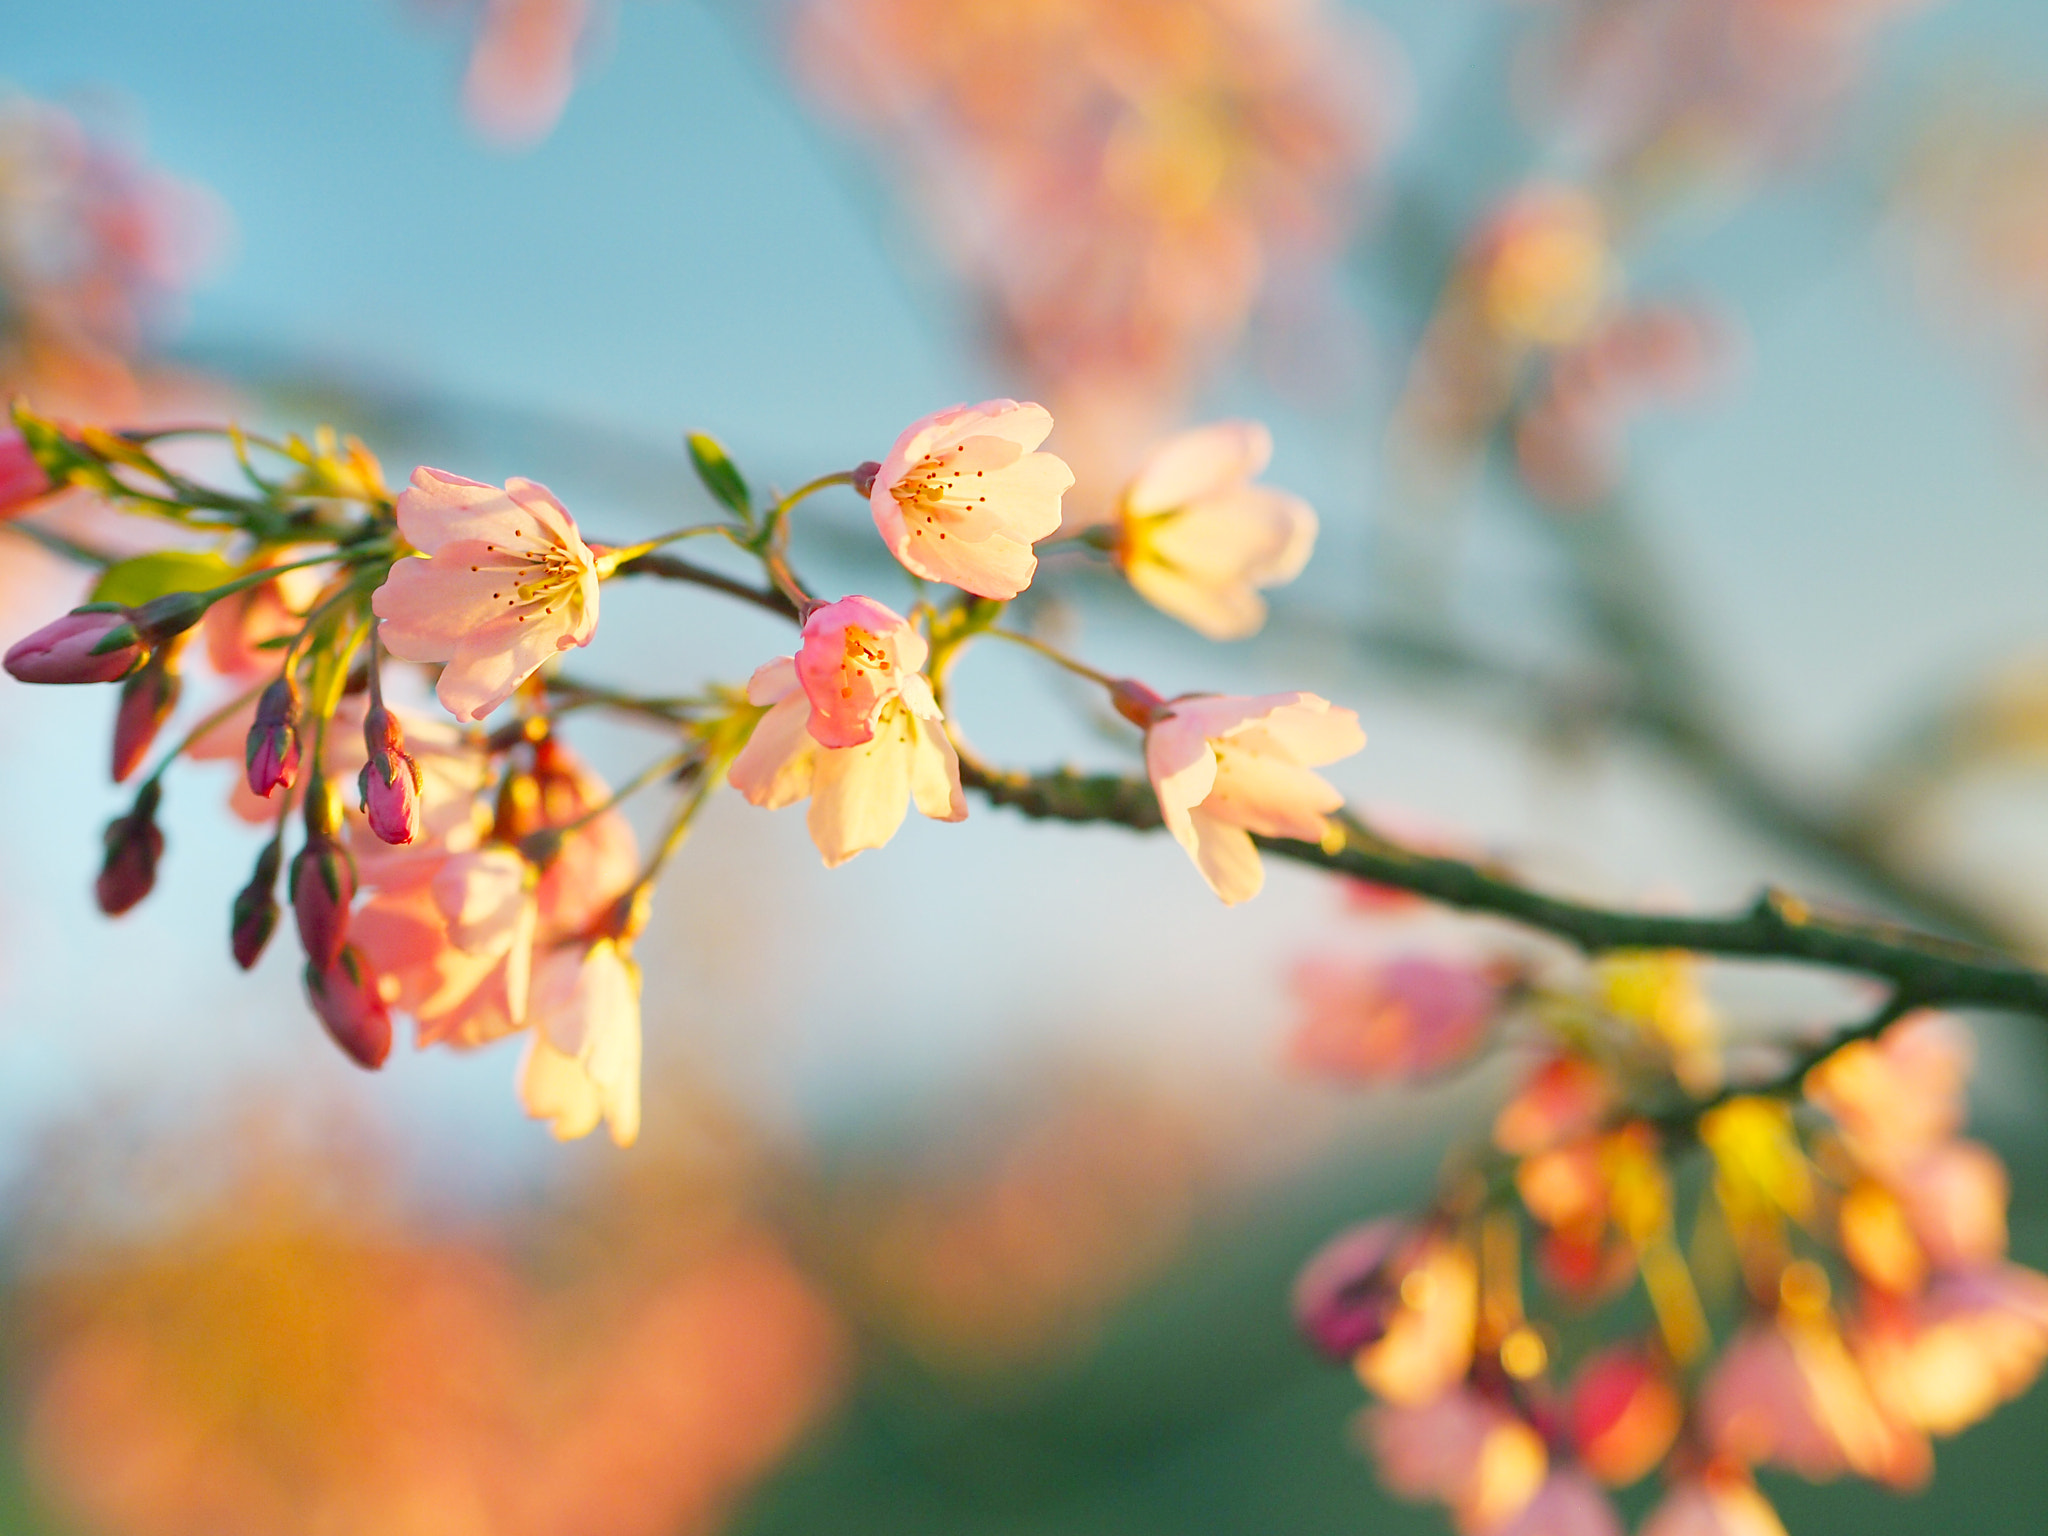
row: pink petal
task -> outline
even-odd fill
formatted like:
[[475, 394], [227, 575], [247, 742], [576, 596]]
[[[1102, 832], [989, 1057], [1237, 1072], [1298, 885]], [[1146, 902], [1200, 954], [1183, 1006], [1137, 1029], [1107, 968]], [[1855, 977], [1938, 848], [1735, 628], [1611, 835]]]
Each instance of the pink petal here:
[[1175, 436], [1155, 450], [1125, 495], [1126, 508], [1138, 515], [1168, 512], [1250, 481], [1265, 468], [1273, 452], [1270, 432], [1259, 422], [1236, 420], [1212, 424]]

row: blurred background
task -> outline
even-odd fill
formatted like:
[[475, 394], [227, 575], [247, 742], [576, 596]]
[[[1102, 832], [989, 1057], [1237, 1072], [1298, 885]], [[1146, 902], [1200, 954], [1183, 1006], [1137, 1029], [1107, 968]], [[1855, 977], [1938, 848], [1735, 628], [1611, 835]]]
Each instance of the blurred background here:
[[[1358, 803], [1446, 845], [1507, 851], [1550, 885], [1605, 900], [1722, 907], [1770, 879], [2038, 954], [2048, 950], [2048, 616], [2048, 13], [2032, 0], [432, 0], [16, 3], [0, 51], [0, 305], [8, 389], [80, 417], [342, 427], [386, 464], [543, 480], [601, 537], [643, 537], [703, 511], [681, 433], [713, 432], [757, 483], [792, 484], [883, 452], [906, 422], [953, 401], [1009, 394], [1052, 406], [1080, 517], [1101, 516], [1148, 445], [1181, 425], [1238, 414], [1273, 425], [1275, 482], [1318, 507], [1318, 556], [1255, 642], [1192, 638], [1077, 558], [1048, 564], [1034, 618], [1101, 664], [1171, 691], [1313, 689], [1361, 713], [1371, 745], [1330, 775]], [[173, 779], [157, 898], [117, 925], [92, 908], [109, 698], [0, 685], [0, 1322], [7, 1358], [0, 1520], [10, 1532], [1218, 1532], [1439, 1531], [1441, 1514], [1389, 1501], [1350, 1439], [1357, 1384], [1300, 1347], [1285, 1312], [1292, 1274], [1333, 1227], [1422, 1199], [1448, 1146], [1486, 1123], [1499, 1074], [1377, 1095], [1304, 1071], [1294, 974], [1313, 958], [1484, 951], [1508, 941], [1481, 923], [1362, 905], [1320, 877], [1276, 866], [1260, 901], [1226, 912], [1164, 839], [1031, 824], [978, 805], [964, 829], [923, 824], [827, 878], [797, 819], [717, 801], [662, 893], [647, 940], [647, 1130], [638, 1149], [555, 1145], [510, 1094], [515, 1052], [403, 1054], [366, 1079], [318, 1034], [287, 955], [244, 978], [226, 962], [226, 913], [257, 843], [227, 812], [224, 766]], [[1923, 1495], [1766, 1482], [1791, 1531], [2038, 1530], [2048, 1409], [2038, 1392], [1947, 1446]], [[620, 583], [587, 675], [650, 687], [738, 681], [784, 637], [744, 607]], [[2048, 1047], [2034, 1027], [1981, 1020], [1976, 1121], [2012, 1167], [2014, 1256], [2048, 1262]], [[1024, 660], [976, 654], [960, 684], [966, 729], [999, 762], [1128, 764], [1085, 701]], [[850, 495], [819, 500], [798, 549], [823, 586], [896, 596]], [[77, 573], [10, 540], [0, 582], [10, 635], [79, 601]], [[1828, 1017], [1805, 992], [1723, 966], [1716, 994], [1760, 1028]], [[595, 728], [578, 745], [620, 778], [647, 754], [628, 729]]]

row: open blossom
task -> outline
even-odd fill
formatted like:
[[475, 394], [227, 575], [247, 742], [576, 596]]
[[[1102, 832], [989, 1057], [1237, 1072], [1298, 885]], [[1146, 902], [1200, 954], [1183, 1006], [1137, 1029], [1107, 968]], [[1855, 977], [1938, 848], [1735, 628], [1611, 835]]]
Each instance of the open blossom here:
[[1996, 1263], [1934, 1280], [1923, 1295], [1906, 1300], [1872, 1297], [1856, 1332], [1856, 1351], [1878, 1400], [1897, 1418], [1935, 1435], [1948, 1435], [1974, 1424], [2030, 1386], [2048, 1360], [2048, 1276], [2013, 1264]]
[[1639, 1536], [1786, 1536], [1785, 1528], [1770, 1505], [1745, 1477], [1710, 1473], [1706, 1477], [1679, 1483], [1654, 1509], [1641, 1528]]
[[529, 1115], [550, 1121], [554, 1135], [563, 1140], [584, 1137], [602, 1121], [608, 1124], [614, 1143], [626, 1147], [636, 1140], [640, 1114], [641, 1019], [639, 970], [618, 942], [604, 937], [581, 949], [571, 946], [555, 950], [536, 969], [532, 1002], [534, 1026], [520, 1069], [519, 1096]]
[[481, 135], [506, 148], [522, 147], [543, 140], [554, 127], [568, 103], [575, 81], [577, 49], [590, 21], [591, 0], [485, 0], [463, 85], [464, 112]]
[[1490, 1531], [1525, 1508], [1545, 1482], [1550, 1460], [1543, 1438], [1528, 1422], [1497, 1401], [1465, 1386], [1454, 1386], [1440, 1396], [1413, 1406], [1378, 1404], [1364, 1415], [1364, 1432], [1384, 1482], [1396, 1495], [1413, 1500], [1437, 1500], [1451, 1507], [1460, 1531]]
[[1269, 430], [1257, 422], [1228, 421], [1181, 434], [1158, 448], [1121, 499], [1114, 557], [1135, 590], [1151, 604], [1214, 640], [1233, 640], [1254, 634], [1264, 623], [1268, 608], [1255, 589], [1287, 583], [1299, 574], [1312, 552], [1318, 528], [1315, 512], [1299, 497], [1250, 483], [1270, 461], [1272, 446]]
[[1263, 867], [1251, 834], [1318, 842], [1327, 832], [1327, 814], [1341, 807], [1344, 797], [1311, 769], [1357, 753], [1366, 743], [1356, 715], [1312, 694], [1294, 693], [1257, 697], [1195, 696], [1155, 705], [1146, 734], [1146, 764], [1165, 822], [1217, 895], [1232, 905], [1256, 895], [1263, 885]]
[[426, 557], [400, 559], [372, 599], [385, 648], [404, 661], [446, 663], [435, 692], [459, 720], [473, 721], [491, 712], [555, 652], [587, 644], [597, 628], [599, 590], [597, 559], [581, 538], [574, 520], [544, 486], [514, 477], [502, 489], [421, 466], [395, 504], [399, 531]]
[[1501, 984], [1480, 965], [1410, 954], [1383, 961], [1347, 962], [1321, 958], [1306, 960], [1294, 971], [1293, 988], [1305, 1015], [1291, 1042], [1290, 1053], [1295, 1064], [1316, 1073], [1363, 1082], [1401, 1081], [1438, 1073], [1470, 1057], [1482, 1045], [1501, 999]]
[[808, 827], [828, 867], [836, 867], [863, 850], [884, 845], [900, 826], [911, 803], [933, 820], [960, 821], [967, 815], [957, 756], [939, 723], [942, 715], [919, 669], [927, 656], [927, 644], [901, 616], [865, 597], [851, 597], [817, 610], [805, 624], [803, 643], [796, 657], [780, 658], [759, 668], [748, 684], [749, 702], [769, 708], [728, 770], [728, 780], [751, 803], [774, 810], [809, 797]]
[[912, 573], [989, 598], [1010, 599], [1029, 586], [1037, 566], [1032, 544], [1053, 534], [1061, 524], [1061, 499], [1075, 478], [1063, 459], [1035, 450], [1052, 429], [1052, 417], [1043, 407], [1004, 399], [942, 410], [913, 424], [896, 440], [875, 476], [869, 499], [876, 526], [891, 552]]

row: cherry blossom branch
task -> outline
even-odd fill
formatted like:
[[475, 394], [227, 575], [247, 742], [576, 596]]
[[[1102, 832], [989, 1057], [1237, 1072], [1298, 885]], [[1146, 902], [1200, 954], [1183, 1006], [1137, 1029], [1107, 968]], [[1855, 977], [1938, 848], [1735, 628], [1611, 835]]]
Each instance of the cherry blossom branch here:
[[773, 588], [758, 588], [675, 555], [655, 553], [636, 557], [620, 564], [615, 573], [620, 576], [647, 575], [693, 584], [724, 593], [793, 622], [799, 618], [798, 605], [784, 593]]
[[[1552, 896], [1525, 887], [1501, 870], [1407, 848], [1346, 813], [1333, 818], [1334, 835], [1326, 846], [1262, 837], [1256, 841], [1270, 852], [1310, 865], [1428, 898], [1447, 907], [1498, 916], [1570, 943], [1588, 954], [1635, 949], [1681, 949], [1728, 958], [1804, 964], [1887, 980], [1913, 1006], [2006, 1008], [2048, 1020], [2048, 975], [1988, 950], [1931, 936], [1899, 925], [1822, 913], [1791, 894], [1768, 888], [1748, 910], [1719, 918], [1613, 910]], [[962, 756], [962, 784], [1030, 817], [1081, 823], [1111, 823], [1146, 831], [1162, 826], [1156, 796], [1146, 782], [1114, 775], [1024, 774], [999, 771]]]

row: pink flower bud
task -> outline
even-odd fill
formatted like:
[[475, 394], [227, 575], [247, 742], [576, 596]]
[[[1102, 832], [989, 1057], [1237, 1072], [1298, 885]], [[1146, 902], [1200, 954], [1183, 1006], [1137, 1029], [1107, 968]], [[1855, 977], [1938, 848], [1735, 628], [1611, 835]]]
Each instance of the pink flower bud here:
[[72, 611], [17, 642], [4, 656], [5, 670], [21, 682], [47, 684], [118, 682], [142, 665], [146, 653], [138, 642], [121, 645], [99, 655], [95, 650], [111, 633], [128, 625], [130, 616], [126, 610], [110, 605], [93, 605]]
[[1399, 1274], [1396, 1263], [1407, 1246], [1408, 1229], [1397, 1221], [1378, 1221], [1350, 1229], [1329, 1242], [1306, 1266], [1295, 1284], [1293, 1300], [1296, 1325], [1313, 1346], [1334, 1360], [1345, 1361], [1383, 1337], [1398, 1305]]
[[161, 727], [176, 705], [181, 687], [178, 674], [171, 669], [168, 651], [154, 653], [147, 664], [123, 684], [113, 737], [111, 771], [115, 783], [125, 782], [138, 768]]
[[245, 771], [250, 792], [266, 798], [278, 787], [290, 788], [296, 779], [299, 763], [298, 722], [299, 700], [291, 680], [281, 677], [270, 685], [261, 696], [245, 748]]
[[104, 834], [105, 856], [95, 889], [98, 905], [108, 916], [120, 916], [141, 902], [153, 888], [156, 869], [164, 848], [164, 838], [153, 818], [160, 802], [160, 790], [154, 781], [145, 783], [130, 814], [111, 821]]
[[20, 512], [56, 487], [36, 458], [26, 439], [18, 429], [0, 430], [0, 520], [4, 520]]
[[344, 848], [327, 836], [312, 834], [292, 865], [290, 893], [301, 941], [312, 967], [328, 972], [338, 963], [347, 937], [350, 905], [355, 891], [354, 864]]
[[275, 891], [282, 858], [282, 843], [272, 840], [260, 856], [250, 881], [236, 896], [232, 907], [231, 950], [236, 963], [244, 970], [252, 969], [274, 931], [280, 910]]
[[387, 844], [402, 845], [412, 843], [419, 834], [422, 775], [417, 763], [403, 750], [403, 733], [396, 720], [381, 703], [373, 706], [365, 717], [365, 737], [368, 759], [359, 777], [361, 803], [373, 832]]
[[333, 962], [323, 967], [309, 962], [304, 973], [308, 998], [330, 1035], [352, 1060], [369, 1071], [381, 1068], [388, 1056], [394, 1035], [389, 1009], [380, 994], [377, 977], [360, 950], [350, 945], [339, 952]]

